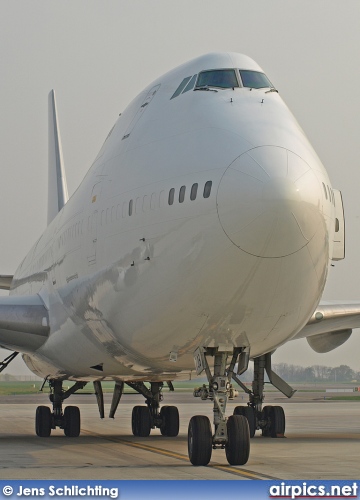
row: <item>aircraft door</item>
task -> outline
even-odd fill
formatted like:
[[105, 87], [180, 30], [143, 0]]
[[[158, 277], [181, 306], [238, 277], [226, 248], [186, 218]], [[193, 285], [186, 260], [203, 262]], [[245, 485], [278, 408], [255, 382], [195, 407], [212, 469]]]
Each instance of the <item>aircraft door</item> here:
[[87, 227], [87, 259], [89, 265], [94, 265], [96, 262], [97, 240], [97, 234], [98, 212], [97, 208], [102, 188], [103, 178], [101, 178], [93, 187], [91, 194], [90, 205], [90, 212], [88, 216]]
[[332, 260], [336, 261], [341, 260], [345, 258], [345, 225], [344, 210], [343, 205], [342, 196], [341, 192], [337, 190], [333, 190], [334, 194], [335, 202], [335, 227], [333, 247], [333, 251]]
[[92, 265], [96, 263], [96, 257], [97, 235], [97, 218], [98, 212], [94, 211], [90, 216], [89, 214], [88, 223], [88, 244], [87, 255], [88, 265]]

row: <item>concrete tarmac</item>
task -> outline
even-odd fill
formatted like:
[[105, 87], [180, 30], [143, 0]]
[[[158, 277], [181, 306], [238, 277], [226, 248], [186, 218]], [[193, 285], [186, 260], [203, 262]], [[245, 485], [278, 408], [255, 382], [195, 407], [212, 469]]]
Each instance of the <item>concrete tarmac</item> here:
[[[49, 438], [37, 438], [34, 430], [35, 410], [37, 405], [48, 404], [47, 395], [8, 396], [0, 398], [0, 479], [213, 479], [230, 480], [273, 479], [358, 479], [360, 475], [359, 457], [360, 453], [360, 401], [324, 401], [324, 395], [317, 393], [297, 393], [290, 401], [278, 393], [267, 393], [266, 404], [283, 404], [286, 416], [286, 437], [282, 439], [263, 438], [258, 431], [251, 441], [250, 459], [245, 466], [233, 467], [227, 464], [224, 450], [214, 450], [208, 467], [192, 467], [187, 456], [187, 426], [192, 415], [199, 414], [212, 415], [212, 402], [196, 399], [189, 393], [165, 393], [164, 404], [177, 404], [180, 414], [180, 432], [177, 438], [162, 437], [158, 428], [147, 438], [134, 437], [131, 432], [131, 412], [134, 404], [143, 404], [143, 397], [136, 395], [124, 395], [114, 420], [107, 419], [100, 420], [94, 395], [74, 395], [65, 403], [79, 406], [81, 411], [81, 434], [79, 438], [66, 438], [61, 429], [55, 429]], [[228, 404], [228, 416], [235, 406], [246, 403], [246, 398], [241, 396]], [[110, 395], [105, 395], [106, 413], [110, 404]]]

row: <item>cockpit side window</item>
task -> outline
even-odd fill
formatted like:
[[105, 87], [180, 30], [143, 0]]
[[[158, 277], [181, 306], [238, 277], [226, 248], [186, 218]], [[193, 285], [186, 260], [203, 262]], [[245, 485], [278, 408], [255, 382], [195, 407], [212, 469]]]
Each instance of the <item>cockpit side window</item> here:
[[220, 70], [214, 70], [204, 71], [200, 73], [198, 78], [197, 83], [195, 88], [208, 87], [227, 88], [240, 87], [236, 75], [236, 71], [233, 69], [222, 69]]
[[239, 70], [242, 81], [244, 87], [255, 88], [255, 89], [264, 88], [275, 88], [265, 74], [257, 71], [245, 70]]

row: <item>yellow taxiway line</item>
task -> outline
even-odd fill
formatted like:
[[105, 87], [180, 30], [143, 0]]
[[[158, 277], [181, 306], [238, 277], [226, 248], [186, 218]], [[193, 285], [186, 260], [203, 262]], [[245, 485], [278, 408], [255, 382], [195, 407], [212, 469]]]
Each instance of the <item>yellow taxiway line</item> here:
[[[133, 442], [120, 438], [109, 437], [88, 431], [85, 431], [85, 433], [94, 435], [95, 434], [100, 437], [107, 440], [120, 443], [130, 447], [141, 449], [149, 452], [171, 457], [189, 463], [189, 459], [187, 455], [148, 445], [140, 443]], [[244, 470], [246, 469], [236, 468], [232, 466], [223, 465], [215, 463], [211, 463], [207, 466], [215, 469], [251, 480], [266, 480], [270, 479], [272, 480], [279, 479], [274, 477], [252, 471]]]

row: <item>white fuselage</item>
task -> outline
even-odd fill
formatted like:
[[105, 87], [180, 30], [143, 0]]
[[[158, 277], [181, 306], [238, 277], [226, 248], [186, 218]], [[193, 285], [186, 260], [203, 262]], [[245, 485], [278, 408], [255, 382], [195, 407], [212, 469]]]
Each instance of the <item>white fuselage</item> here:
[[[250, 348], [251, 358], [271, 351], [291, 338], [305, 325], [319, 302], [326, 280], [334, 233], [334, 208], [330, 195], [325, 198], [323, 184], [331, 191], [327, 173], [302, 131], [277, 92], [250, 88], [187, 91], [171, 98], [183, 79], [208, 69], [225, 68], [261, 70], [250, 58], [237, 54], [210, 54], [189, 62], [158, 79], [135, 98], [118, 120], [81, 185], [50, 225], [16, 272], [12, 293], [21, 295], [39, 293], [49, 308], [51, 333], [41, 348], [24, 356], [28, 366], [38, 374], [85, 380], [107, 377], [129, 380], [168, 380], [189, 375], [193, 367], [193, 352], [199, 346], [233, 345]], [[210, 195], [204, 198], [204, 188], [210, 189]]]

